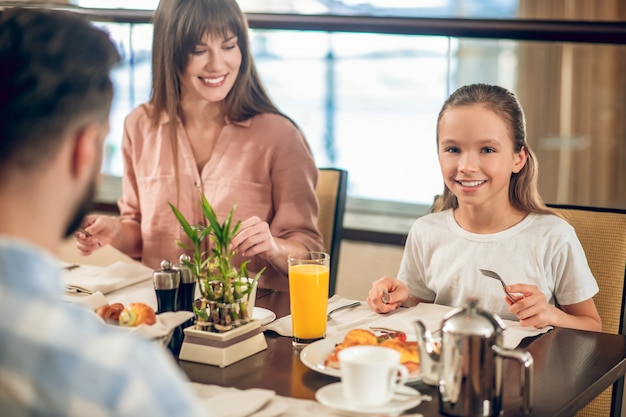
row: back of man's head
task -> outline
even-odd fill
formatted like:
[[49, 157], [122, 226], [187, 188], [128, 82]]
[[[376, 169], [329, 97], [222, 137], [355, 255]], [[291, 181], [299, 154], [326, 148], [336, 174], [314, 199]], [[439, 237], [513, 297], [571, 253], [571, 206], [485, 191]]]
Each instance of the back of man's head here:
[[119, 54], [107, 34], [82, 18], [72, 13], [38, 9], [8, 8], [0, 13], [0, 176], [12, 173], [34, 171], [59, 150], [63, 138], [73, 131], [95, 122], [107, 123], [113, 92], [109, 72], [119, 61]]

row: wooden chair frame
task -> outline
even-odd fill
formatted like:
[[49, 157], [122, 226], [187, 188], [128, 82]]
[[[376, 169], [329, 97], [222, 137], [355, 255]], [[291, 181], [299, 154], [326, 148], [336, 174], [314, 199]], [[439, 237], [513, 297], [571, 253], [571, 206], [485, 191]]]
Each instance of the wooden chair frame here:
[[344, 170], [335, 168], [319, 168], [318, 184], [316, 190], [320, 207], [318, 222], [318, 226], [323, 237], [325, 249], [330, 255], [329, 297], [334, 295], [337, 282], [337, 275], [341, 242], [343, 235], [343, 223], [347, 193], [347, 180], [348, 172]]
[[[581, 212], [598, 213], [598, 230], [592, 229], [592, 233], [597, 234], [590, 237], [606, 241], [606, 245], [610, 244], [609, 236], [603, 233], [600, 224], [600, 218], [604, 226], [613, 219], [626, 218], [626, 210], [584, 206], [548, 204], [548, 206], [553, 209], [574, 227], [585, 252], [591, 269], [598, 282], [601, 292], [603, 283], [597, 267], [590, 255], [598, 248], [590, 248], [586, 238], [590, 228], [589, 224], [583, 224], [582, 220], [577, 223], [576, 216], [580, 216]], [[626, 334], [625, 286], [626, 282], [626, 257], [623, 252], [615, 255], [623, 257], [621, 300], [619, 322], [616, 327], [614, 317], [607, 329], [603, 320], [604, 331], [611, 333]], [[611, 405], [610, 416], [616, 417], [621, 415], [624, 390], [624, 376], [613, 384], [611, 396]], [[601, 401], [599, 397], [578, 413], [578, 416], [606, 416], [605, 411], [599, 411], [602, 407], [593, 403]], [[624, 242], [626, 242], [626, 234], [616, 246], [621, 246], [623, 251]], [[624, 220], [620, 220], [621, 225]], [[599, 294], [595, 298], [599, 298]]]

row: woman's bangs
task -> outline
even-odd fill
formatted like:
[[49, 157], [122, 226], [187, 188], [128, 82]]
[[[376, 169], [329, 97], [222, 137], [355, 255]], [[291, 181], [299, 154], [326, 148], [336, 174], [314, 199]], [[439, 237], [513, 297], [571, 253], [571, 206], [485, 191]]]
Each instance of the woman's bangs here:
[[240, 37], [243, 29], [241, 24], [231, 10], [220, 10], [216, 7], [205, 7], [209, 6], [204, 2], [204, 10], [196, 10], [190, 13], [187, 35], [182, 43], [192, 52], [198, 44], [202, 42], [203, 37], [207, 34], [211, 36], [225, 39], [233, 35]]

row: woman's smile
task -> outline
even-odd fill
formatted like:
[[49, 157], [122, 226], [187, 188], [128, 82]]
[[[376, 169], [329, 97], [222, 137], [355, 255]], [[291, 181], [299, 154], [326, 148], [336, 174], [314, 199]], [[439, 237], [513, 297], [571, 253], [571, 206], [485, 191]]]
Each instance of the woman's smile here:
[[226, 79], [226, 75], [221, 75], [223, 76], [211, 77], [199, 77], [200, 81], [207, 85], [211, 87], [218, 87], [224, 84], [224, 83]]

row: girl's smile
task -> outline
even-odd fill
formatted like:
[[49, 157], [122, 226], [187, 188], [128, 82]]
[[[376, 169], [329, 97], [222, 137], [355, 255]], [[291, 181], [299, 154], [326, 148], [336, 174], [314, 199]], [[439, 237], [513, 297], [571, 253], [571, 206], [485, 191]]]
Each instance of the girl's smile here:
[[481, 206], [488, 201], [491, 208], [498, 210], [509, 207], [509, 186], [511, 175], [520, 171], [526, 161], [525, 152], [514, 152], [512, 137], [505, 121], [497, 114], [484, 105], [471, 105], [459, 107], [453, 107], [445, 111], [439, 122], [438, 133], [438, 152], [444, 183], [457, 198], [459, 205]]

